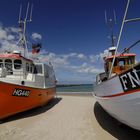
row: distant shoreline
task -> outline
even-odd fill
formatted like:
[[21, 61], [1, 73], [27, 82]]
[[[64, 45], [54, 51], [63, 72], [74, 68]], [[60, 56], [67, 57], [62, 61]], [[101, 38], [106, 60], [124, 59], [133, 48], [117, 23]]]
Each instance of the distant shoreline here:
[[93, 85], [91, 84], [59, 84], [55, 86], [58, 87], [69, 87], [76, 86], [80, 86]]
[[66, 84], [68, 85], [62, 84], [64, 85], [57, 85], [56, 89], [58, 93], [59, 91], [61, 94], [61, 92], [65, 93], [69, 92], [67, 93], [73, 92], [71, 93], [77, 92], [75, 93], [80, 92], [78, 93], [82, 92], [86, 93], [94, 91], [93, 90], [93, 85], [91, 84], [68, 84], [70, 85]]
[[92, 96], [92, 92], [58, 92], [55, 94], [60, 95], [73, 96]]

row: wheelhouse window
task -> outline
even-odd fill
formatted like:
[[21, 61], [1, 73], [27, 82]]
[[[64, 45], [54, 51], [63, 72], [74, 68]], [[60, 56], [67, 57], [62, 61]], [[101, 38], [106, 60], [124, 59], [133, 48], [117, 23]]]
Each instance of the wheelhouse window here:
[[22, 65], [22, 61], [20, 60], [14, 60], [14, 68], [17, 69], [21, 69]]
[[7, 70], [8, 74], [13, 74], [12, 67], [12, 60], [10, 59], [6, 59], [5, 62], [5, 67]]
[[4, 67], [3, 66], [3, 60], [0, 59], [0, 68]]
[[135, 57], [129, 57], [128, 62], [129, 65], [131, 65], [135, 63]]
[[29, 63], [26, 63], [26, 71], [29, 72]]
[[42, 69], [42, 65], [35, 65], [35, 68], [34, 73], [37, 73], [42, 74], [43, 73]]
[[33, 73], [34, 67], [34, 65], [32, 63], [30, 66], [30, 73]]
[[45, 77], [48, 78], [49, 78], [49, 70], [47, 69], [45, 73]]
[[120, 59], [119, 62], [119, 66], [125, 66], [126, 62], [125, 59]]

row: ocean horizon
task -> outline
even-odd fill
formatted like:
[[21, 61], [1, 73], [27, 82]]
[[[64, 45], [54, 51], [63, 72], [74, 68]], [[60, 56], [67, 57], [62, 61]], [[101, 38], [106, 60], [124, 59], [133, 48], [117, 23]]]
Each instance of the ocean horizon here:
[[76, 84], [71, 84], [67, 85], [66, 83], [66, 85], [64, 84], [62, 85], [57, 85], [57, 89], [56, 87], [57, 92], [92, 92], [93, 90], [93, 84], [78, 84], [74, 85]]

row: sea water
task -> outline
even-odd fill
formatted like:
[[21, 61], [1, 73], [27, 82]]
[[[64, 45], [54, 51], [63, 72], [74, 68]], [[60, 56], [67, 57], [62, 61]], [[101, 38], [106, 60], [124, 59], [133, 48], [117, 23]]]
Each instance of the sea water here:
[[93, 92], [93, 85], [91, 84], [83, 84], [81, 85], [69, 85], [57, 86], [57, 92]]

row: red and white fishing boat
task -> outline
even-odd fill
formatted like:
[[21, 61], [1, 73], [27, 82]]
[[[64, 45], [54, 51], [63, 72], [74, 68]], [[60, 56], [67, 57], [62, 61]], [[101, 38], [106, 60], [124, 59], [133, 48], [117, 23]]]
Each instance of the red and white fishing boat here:
[[117, 51], [119, 44], [122, 32], [123, 27], [125, 22], [129, 22], [137, 20], [139, 20], [139, 18], [135, 19], [130, 19], [126, 20], [126, 16], [130, 1], [131, 0], [128, 0], [120, 32], [118, 39], [117, 45], [116, 47], [112, 46], [109, 50], [109, 55], [104, 58], [104, 64], [105, 72], [99, 74], [96, 78], [96, 84], [94, 88], [94, 96], [101, 106], [112, 116], [121, 122], [135, 129], [136, 129], [140, 130], [140, 63], [136, 63], [135, 58], [136, 55], [132, 53], [129, 53], [130, 48], [131, 48], [135, 45], [140, 42], [140, 41], [138, 41], [132, 45], [127, 49], [124, 50], [124, 52], [119, 54]]
[[[36, 60], [31, 60], [28, 56], [28, 52], [25, 33], [26, 33], [26, 23], [32, 21], [27, 19], [29, 7], [28, 3], [27, 9], [26, 16], [24, 20], [21, 20], [21, 7], [20, 10], [19, 20], [20, 28], [20, 38], [18, 43], [16, 44], [18, 45], [20, 50], [20, 47], [24, 48], [24, 52], [23, 54], [18, 50], [11, 52], [0, 54], [0, 119], [2, 119], [11, 115], [40, 106], [44, 105], [45, 104], [55, 96], [56, 92], [56, 81], [55, 76], [52, 65], [48, 62], [44, 63], [34, 61]], [[34, 49], [39, 49], [37, 44], [37, 47], [34, 46]], [[31, 15], [32, 13], [32, 7], [31, 9]]]

